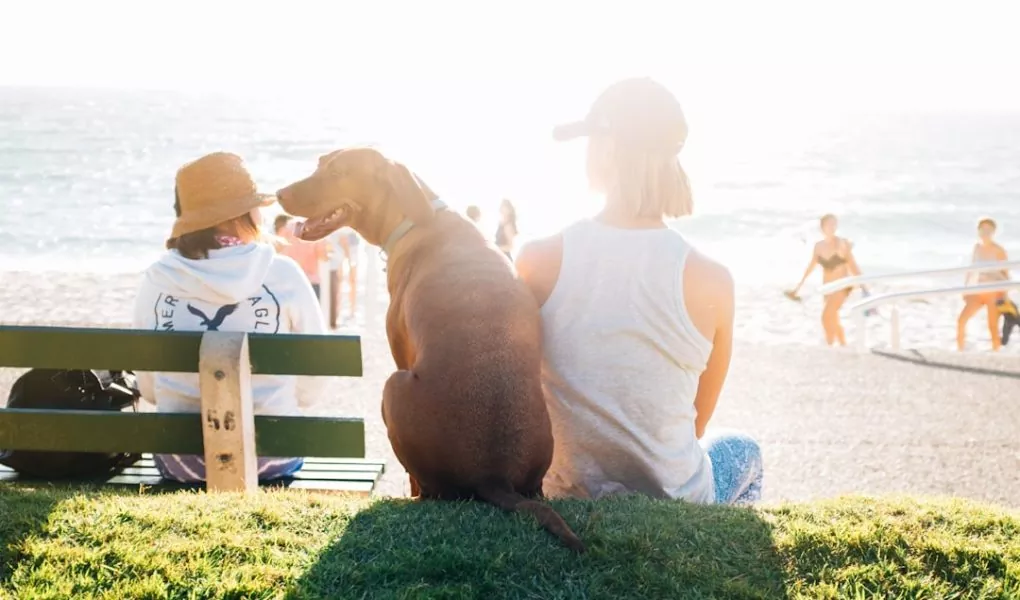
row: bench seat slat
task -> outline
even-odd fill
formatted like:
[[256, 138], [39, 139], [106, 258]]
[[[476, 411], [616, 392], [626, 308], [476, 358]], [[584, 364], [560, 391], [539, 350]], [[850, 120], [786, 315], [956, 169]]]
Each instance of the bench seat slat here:
[[[202, 454], [202, 432], [199, 414], [194, 413], [146, 413], [87, 411], [61, 411], [18, 409], [0, 409], [0, 448], [22, 450]], [[349, 457], [363, 458], [365, 445], [364, 422], [360, 419], [304, 417], [256, 416], [256, 449], [258, 456], [310, 456], [344, 458]]]
[[[346, 470], [337, 471], [323, 470], [307, 471], [304, 469], [294, 474], [293, 479], [312, 480], [347, 481], [375, 481], [378, 477], [376, 471], [352, 471]], [[155, 467], [131, 466], [121, 470], [119, 474], [126, 476], [159, 476], [158, 472]]]
[[[90, 369], [114, 369], [143, 371], [198, 372], [201, 332], [155, 331], [121, 329], [0, 326], [0, 367], [17, 368]], [[250, 357], [253, 374], [262, 374], [359, 377], [363, 375], [360, 336], [345, 335], [249, 334]]]
[[[337, 465], [341, 465], [348, 470], [371, 470], [380, 468], [385, 466], [386, 461], [381, 459], [361, 458], [338, 458], [316, 457], [305, 457], [305, 468], [313, 467], [317, 469], [323, 469], [327, 470], [335, 468]], [[135, 465], [155, 466], [151, 454], [145, 454]]]
[[[264, 487], [280, 486], [295, 489], [360, 493], [370, 493], [384, 471], [383, 463], [377, 461], [372, 471], [349, 470], [351, 466], [365, 467], [359, 462], [349, 464], [342, 461], [334, 461], [335, 468], [331, 471], [307, 471], [303, 469], [291, 478], [263, 483]], [[138, 487], [142, 486], [156, 490], [201, 489], [201, 485], [181, 483], [162, 479], [155, 467], [151, 457], [147, 455], [136, 464], [109, 478], [69, 480], [64, 480], [46, 483], [61, 485], [94, 484], [129, 487]], [[9, 468], [0, 465], [0, 482], [36, 483], [32, 478], [22, 478]]]
[[346, 465], [356, 465], [385, 466], [385, 461], [381, 459], [365, 458], [356, 458], [352, 457], [348, 458], [311, 457], [306, 457], [306, 464], [310, 463], [321, 464], [331, 464], [342, 463]]
[[[371, 463], [349, 462], [321, 462], [313, 458], [306, 458], [301, 472], [333, 472], [339, 470], [346, 472], [354, 472], [369, 473], [378, 471], [385, 464], [381, 461], [376, 461]], [[131, 468], [155, 468], [155, 462], [150, 458], [144, 458], [134, 464]]]

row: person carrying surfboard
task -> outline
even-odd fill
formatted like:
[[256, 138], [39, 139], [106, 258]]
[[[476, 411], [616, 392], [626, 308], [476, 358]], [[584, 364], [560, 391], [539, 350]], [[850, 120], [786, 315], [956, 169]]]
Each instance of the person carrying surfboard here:
[[[823, 271], [823, 285], [846, 277], [860, 275], [860, 270], [853, 255], [851, 241], [836, 235], [838, 221], [835, 215], [827, 214], [820, 218], [820, 226], [824, 237], [814, 244], [810, 262], [802, 278], [795, 288], [784, 292], [787, 297], [793, 300], [800, 300], [799, 291], [816, 266], [821, 266]], [[845, 333], [840, 321], [839, 312], [853, 288], [851, 286], [825, 295], [821, 320], [827, 344], [832, 345], [837, 343], [842, 346], [846, 346]]]

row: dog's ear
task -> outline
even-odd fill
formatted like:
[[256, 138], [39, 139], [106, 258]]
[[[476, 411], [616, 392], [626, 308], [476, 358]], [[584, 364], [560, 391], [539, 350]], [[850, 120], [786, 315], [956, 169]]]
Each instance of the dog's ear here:
[[408, 219], [417, 224], [425, 223], [434, 217], [435, 211], [432, 203], [438, 197], [405, 166], [396, 162], [391, 162], [388, 171], [387, 177], [393, 199]]

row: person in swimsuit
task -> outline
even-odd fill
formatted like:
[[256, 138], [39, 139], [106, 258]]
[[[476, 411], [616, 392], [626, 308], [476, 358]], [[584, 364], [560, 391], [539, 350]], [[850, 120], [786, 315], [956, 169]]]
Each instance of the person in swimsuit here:
[[516, 209], [508, 199], [503, 199], [500, 206], [500, 218], [498, 227], [494, 239], [496, 245], [506, 256], [512, 260], [512, 254], [515, 240], [518, 234]]
[[[958, 318], [957, 329], [957, 350], [964, 351], [967, 323], [982, 307], [986, 308], [988, 325], [991, 336], [993, 350], [999, 350], [1002, 344], [998, 329], [999, 313], [997, 303], [1005, 297], [1005, 292], [991, 292], [980, 294], [964, 294], [965, 304]], [[972, 264], [1003, 262], [1008, 259], [1005, 249], [993, 240], [997, 227], [996, 222], [989, 218], [984, 218], [979, 221], [978, 228], [979, 240], [973, 248]], [[968, 273], [965, 279], [965, 286], [975, 281], [979, 284], [1009, 280], [1008, 269], [977, 273]]]
[[[852, 245], [850, 241], [836, 235], [838, 221], [835, 215], [826, 214], [819, 221], [824, 238], [814, 245], [811, 260], [801, 280], [794, 289], [787, 292], [787, 296], [799, 300], [798, 292], [817, 265], [823, 268], [823, 285], [850, 276], [860, 275], [860, 270], [852, 253]], [[852, 286], [826, 295], [821, 319], [827, 344], [832, 345], [838, 342], [842, 347], [846, 345], [845, 334], [839, 318], [839, 312], [852, 290]]]

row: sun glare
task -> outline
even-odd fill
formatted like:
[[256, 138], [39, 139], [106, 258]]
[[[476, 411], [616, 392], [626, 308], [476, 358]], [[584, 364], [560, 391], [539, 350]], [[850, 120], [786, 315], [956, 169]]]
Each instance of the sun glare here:
[[[136, 2], [43, 0], [3, 5], [0, 20], [17, 25], [0, 37], [0, 55], [7, 57], [0, 84], [23, 85], [172, 89], [198, 94], [223, 93], [242, 98], [294, 127], [311, 130], [339, 114], [346, 117], [334, 143], [373, 142], [415, 164], [457, 208], [476, 203], [492, 215], [501, 197], [519, 198], [531, 234], [545, 234], [592, 210], [583, 182], [583, 144], [553, 145], [549, 132], [556, 123], [581, 117], [595, 94], [610, 81], [629, 75], [651, 75], [671, 87], [683, 103], [692, 129], [682, 158], [698, 190], [712, 188], [737, 162], [751, 179], [768, 180], [771, 159], [800, 147], [807, 134], [846, 111], [895, 110], [1020, 110], [1020, 40], [1011, 28], [1020, 14], [1020, 5], [1006, 1], [970, 3], [965, 13], [953, 4], [937, 2], [858, 2], [845, 6], [814, 2], [638, 2], [600, 5], [571, 1], [544, 3], [525, 1], [503, 7], [457, 2], [299, 2], [284, 4], [182, 1], [163, 5]], [[717, 188], [710, 204], [698, 202], [698, 214], [734, 210], [742, 200]], [[807, 195], [773, 200], [792, 204], [814, 201]]]

